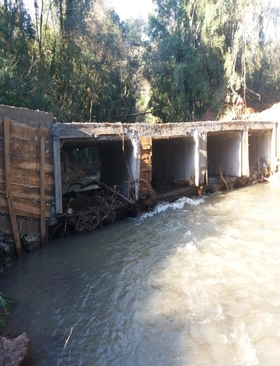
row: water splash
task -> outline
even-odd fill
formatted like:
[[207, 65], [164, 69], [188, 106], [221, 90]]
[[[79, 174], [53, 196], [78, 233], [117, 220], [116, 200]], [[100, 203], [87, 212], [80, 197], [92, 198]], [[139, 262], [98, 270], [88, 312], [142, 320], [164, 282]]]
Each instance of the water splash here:
[[205, 198], [201, 197], [197, 198], [193, 198], [183, 197], [171, 203], [166, 203], [168, 202], [158, 204], [154, 207], [153, 211], [149, 212], [142, 213], [137, 219], [141, 221], [154, 216], [163, 212], [167, 211], [168, 209], [179, 210], [183, 209], [186, 205], [197, 206], [204, 202]]

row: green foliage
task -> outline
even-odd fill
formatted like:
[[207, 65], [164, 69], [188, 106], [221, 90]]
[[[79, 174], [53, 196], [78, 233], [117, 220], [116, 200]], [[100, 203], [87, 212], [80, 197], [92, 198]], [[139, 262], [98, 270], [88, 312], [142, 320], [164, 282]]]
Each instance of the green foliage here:
[[[199, 119], [200, 115], [210, 106], [220, 112], [226, 104], [232, 102], [237, 91], [242, 90], [245, 96], [249, 88], [264, 96], [264, 88], [275, 89], [277, 79], [269, 70], [274, 65], [278, 64], [276, 68], [279, 73], [279, 63], [272, 57], [268, 57], [264, 49], [269, 50], [271, 41], [267, 41], [265, 37], [269, 30], [274, 29], [279, 20], [279, 9], [277, 14], [270, 8], [268, 3], [258, 0], [247, 1], [239, 0], [218, 1], [214, 0], [156, 0], [157, 8], [157, 15], [150, 19], [149, 34], [151, 38], [153, 55], [149, 58], [149, 76], [153, 85], [152, 90], [151, 107], [159, 109], [158, 116], [164, 121], [189, 121], [194, 118]], [[279, 60], [279, 51], [274, 47], [275, 52]], [[274, 21], [273, 27], [270, 19]]]
[[59, 121], [126, 122], [145, 121], [144, 117], [136, 117], [148, 109], [153, 111], [153, 116], [164, 122], [198, 120], [207, 108], [212, 107], [219, 114], [228, 103], [232, 103], [236, 92], [240, 90], [248, 97], [250, 89], [260, 95], [263, 101], [279, 98], [279, 85], [280, 57], [278, 33], [280, 10], [261, 0], [224, 0], [153, 0], [158, 11], [149, 19], [149, 26], [139, 19], [121, 22], [117, 14], [107, 6], [106, 0], [47, 0], [43, 2], [44, 8], [39, 7], [39, 2], [34, 2], [35, 17], [31, 18], [21, 1], [7, 0], [0, 4], [0, 103], [16, 106], [53, 112]]
[[1, 292], [0, 293], [0, 327], [4, 325], [6, 320], [5, 318], [6, 314], [6, 310], [12, 306], [15, 302], [14, 300], [9, 298], [6, 296]]

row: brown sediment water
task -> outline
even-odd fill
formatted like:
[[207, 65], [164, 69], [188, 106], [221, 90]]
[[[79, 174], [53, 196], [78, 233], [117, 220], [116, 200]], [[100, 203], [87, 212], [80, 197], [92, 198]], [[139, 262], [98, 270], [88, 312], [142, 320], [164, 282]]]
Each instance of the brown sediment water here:
[[279, 264], [280, 252], [280, 188], [270, 184], [262, 184], [225, 193], [192, 199], [184, 198], [172, 203], [157, 206], [153, 212], [142, 215], [136, 219], [127, 219], [91, 233], [85, 233], [53, 241], [45, 248], [28, 254], [8, 267], [6, 275], [1, 278], [0, 291], [19, 300], [10, 315], [8, 327], [18, 334], [25, 331], [32, 341], [34, 365], [99, 365], [137, 365], [208, 366], [255, 365], [270, 366], [279, 364], [280, 354], [280, 292], [279, 288], [280, 268]]

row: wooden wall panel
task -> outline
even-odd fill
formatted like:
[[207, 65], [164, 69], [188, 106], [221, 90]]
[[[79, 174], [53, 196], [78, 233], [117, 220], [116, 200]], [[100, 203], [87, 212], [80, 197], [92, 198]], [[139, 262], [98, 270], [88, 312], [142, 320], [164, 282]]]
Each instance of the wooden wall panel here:
[[[15, 169], [21, 169], [30, 171], [34, 171], [39, 172], [40, 170], [40, 166], [38, 162], [39, 161], [31, 160], [27, 160], [26, 158], [18, 157], [17, 159], [12, 162], [11, 166]], [[54, 170], [52, 159], [48, 159], [48, 162], [46, 162], [45, 167], [45, 173], [53, 176]], [[0, 164], [1, 166], [1, 162]]]
[[[18, 216], [22, 216], [26, 217], [39, 219], [40, 217], [40, 199], [36, 200], [34, 198], [32, 199], [23, 199], [13, 196], [13, 200], [15, 213]], [[0, 211], [3, 213], [7, 213], [9, 212], [6, 198], [5, 197], [1, 195], [0, 198]], [[50, 217], [50, 207], [46, 206], [46, 217]]]
[[[54, 202], [54, 176], [53, 161], [52, 132], [50, 125], [47, 121], [45, 128], [39, 120], [37, 126], [33, 118], [31, 125], [27, 122], [15, 121], [10, 119], [9, 129], [10, 137], [10, 171], [11, 193], [15, 214], [21, 216], [39, 219], [42, 215], [43, 209], [40, 203], [44, 202], [45, 214], [46, 219], [51, 217], [51, 207]], [[4, 118], [0, 118], [0, 211], [9, 213], [8, 204], [5, 193], [6, 189], [5, 184], [6, 180], [5, 173], [4, 148]], [[40, 139], [44, 137], [44, 149], [45, 153], [44, 160], [44, 172], [40, 172], [40, 164], [42, 151], [40, 149]], [[41, 192], [42, 186], [45, 192], [44, 200], [41, 199]], [[42, 177], [44, 177], [44, 184], [42, 184]]]
[[[38, 141], [40, 137], [45, 137], [47, 140], [50, 136], [50, 129], [43, 127], [31, 126], [25, 123], [17, 122], [10, 120], [10, 136], [21, 140], [30, 141]], [[3, 125], [1, 122], [0, 127], [0, 133], [1, 139], [3, 136]]]
[[[13, 187], [17, 185], [19, 186], [23, 186], [29, 188], [39, 188], [40, 186], [40, 172], [23, 169], [18, 168], [16, 169], [12, 167], [11, 170], [11, 183]], [[46, 189], [51, 190], [54, 186], [54, 182], [53, 175], [49, 174], [45, 174], [45, 179]], [[0, 183], [5, 183], [5, 177], [3, 167], [2, 168], [0, 164]]]

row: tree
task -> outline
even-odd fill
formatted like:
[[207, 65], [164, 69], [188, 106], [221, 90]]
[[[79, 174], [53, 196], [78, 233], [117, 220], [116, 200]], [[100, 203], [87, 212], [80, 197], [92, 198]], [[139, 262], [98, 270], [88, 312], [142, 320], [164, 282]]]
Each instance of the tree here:
[[[155, 109], [159, 109], [158, 114], [163, 121], [189, 121], [194, 118], [198, 119], [202, 112], [210, 106], [221, 114], [235, 99], [237, 91], [243, 90], [244, 96], [262, 94], [264, 85], [271, 85], [272, 79], [267, 84], [269, 71], [271, 64], [277, 64], [271, 53], [268, 58], [269, 43], [265, 37], [271, 18], [275, 20], [279, 18], [268, 2], [257, 0], [246, 1], [242, 0], [227, 0], [223, 1], [211, 0], [155, 0], [157, 7], [157, 15], [150, 19], [149, 34], [151, 38], [153, 54], [149, 59], [149, 74], [153, 87], [153, 93], [151, 102]], [[266, 76], [266, 82], [262, 79]], [[253, 91], [258, 85], [257, 91]]]
[[32, 49], [35, 34], [31, 19], [21, 1], [5, 1], [4, 5], [0, 6], [0, 66], [0, 102], [6, 104], [21, 107], [26, 106], [26, 100], [28, 101], [32, 92], [32, 88], [30, 84], [31, 76], [30, 76], [34, 63]]

